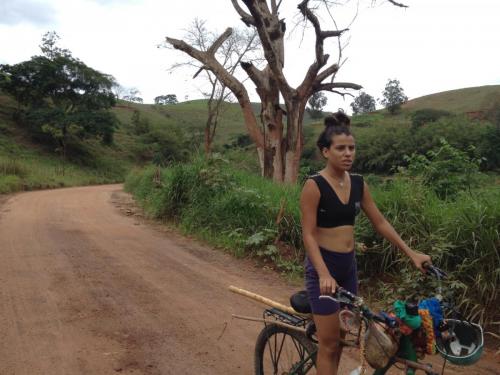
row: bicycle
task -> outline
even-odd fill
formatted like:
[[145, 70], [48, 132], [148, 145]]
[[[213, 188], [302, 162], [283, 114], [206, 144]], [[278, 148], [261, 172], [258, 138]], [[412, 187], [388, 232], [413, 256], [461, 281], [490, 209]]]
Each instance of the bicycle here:
[[[297, 375], [305, 375], [315, 367], [317, 348], [317, 341], [315, 337], [315, 329], [305, 291], [297, 292], [290, 298], [291, 306], [286, 306], [256, 294], [231, 286], [230, 290], [271, 306], [272, 307], [264, 310], [262, 319], [233, 315], [236, 318], [254, 321], [264, 322], [264, 326], [257, 339], [255, 347], [254, 366], [256, 375], [282, 374]], [[384, 313], [375, 313], [365, 303], [362, 297], [356, 296], [339, 287], [334, 296], [321, 296], [325, 298], [333, 298], [345, 307], [340, 313], [341, 324], [346, 335], [341, 341], [342, 346], [357, 348], [360, 352], [361, 366], [356, 373], [363, 373], [367, 363], [375, 369], [374, 375], [384, 375], [388, 369], [397, 364], [402, 365], [408, 374], [418, 369], [429, 375], [439, 375], [430, 364], [423, 364], [401, 356], [402, 323], [397, 317]], [[472, 364], [482, 355], [483, 335], [481, 327], [462, 318], [460, 320], [446, 319], [436, 342], [437, 349], [444, 359], [460, 365]], [[431, 265], [426, 265], [427, 272], [438, 278], [438, 297], [441, 305], [448, 311], [458, 314], [451, 304], [441, 299], [441, 279], [447, 275], [438, 268]], [[463, 352], [464, 348], [471, 352]], [[471, 348], [471, 342], [476, 344]]]

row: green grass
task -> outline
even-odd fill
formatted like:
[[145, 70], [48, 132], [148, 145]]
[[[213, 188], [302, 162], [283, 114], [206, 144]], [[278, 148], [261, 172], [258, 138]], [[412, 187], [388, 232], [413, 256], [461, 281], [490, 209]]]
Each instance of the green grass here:
[[[13, 160], [27, 170], [27, 175], [17, 176], [4, 172], [0, 177], [0, 191], [11, 191], [19, 188], [28, 189], [44, 187], [71, 186], [81, 184], [120, 181], [132, 165], [144, 162], [138, 155], [141, 149], [139, 137], [133, 132], [131, 120], [134, 110], [138, 110], [143, 118], [149, 122], [151, 131], [170, 133], [172, 129], [182, 129], [187, 135], [189, 153], [195, 152], [202, 144], [207, 108], [207, 100], [195, 100], [172, 105], [137, 104], [120, 101], [113, 111], [117, 116], [121, 123], [115, 134], [115, 144], [108, 148], [95, 141], [86, 141], [82, 148], [83, 154], [76, 157], [73, 163], [67, 165], [65, 176], [62, 176], [60, 159], [53, 152], [34, 144], [12, 120], [12, 114], [17, 104], [10, 98], [0, 94], [0, 162], [5, 164]], [[415, 99], [407, 103], [400, 114], [392, 116], [383, 111], [353, 117], [353, 130], [362, 153], [364, 138], [371, 144], [375, 127], [387, 132], [410, 128], [410, 112], [422, 108], [444, 109], [454, 113], [474, 111], [484, 111], [500, 97], [500, 86], [484, 86], [444, 92]], [[222, 151], [224, 145], [231, 144], [238, 135], [247, 134], [238, 103], [226, 103], [226, 108], [219, 122], [215, 140], [215, 148]], [[254, 150], [250, 147], [243, 152], [232, 150], [224, 152], [233, 164], [258, 174], [259, 168]], [[306, 111], [304, 123], [306, 138], [306, 153], [314, 155], [316, 138], [323, 129], [321, 121], [311, 119]], [[376, 163], [370, 168], [377, 170], [377, 166], [398, 157], [391, 158], [386, 155], [381, 160], [370, 156], [370, 162]], [[259, 104], [253, 104], [255, 113], [259, 115]]]
[[[122, 182], [132, 164], [125, 144], [120, 141], [110, 147], [104, 146], [96, 141], [86, 141], [80, 149], [81, 155], [75, 156], [73, 162], [66, 162], [63, 169], [63, 164], [60, 157], [49, 149], [32, 142], [23, 129], [14, 123], [12, 116], [16, 103], [9, 97], [0, 95], [0, 193], [9, 193], [22, 190], [27, 190], [108, 183]], [[120, 128], [117, 134], [118, 139], [126, 138], [125, 134]]]
[[458, 114], [477, 111], [484, 111], [490, 108], [492, 105], [500, 103], [500, 85], [491, 85], [487, 86], [480, 86], [447, 91], [424, 96], [408, 101], [403, 107], [403, 111], [413, 111], [421, 109], [429, 108], [448, 111]]
[[[302, 275], [303, 248], [301, 234], [299, 204], [300, 184], [288, 185], [278, 184], [233, 167], [223, 159], [217, 157], [208, 161], [200, 158], [189, 164], [179, 164], [163, 170], [161, 184], [153, 184], [154, 169], [137, 170], [128, 176], [125, 186], [143, 206], [148, 214], [156, 219], [174, 221], [185, 233], [193, 234], [213, 245], [222, 247], [238, 256], [252, 256], [267, 262], [287, 275]], [[374, 197], [379, 208], [413, 249], [430, 254], [436, 264], [449, 272], [451, 276], [445, 287], [446, 295], [453, 295], [461, 305], [461, 309], [477, 321], [490, 322], [500, 319], [496, 307], [499, 300], [500, 262], [497, 249], [500, 242], [500, 191], [498, 187], [498, 176], [481, 176], [481, 186], [473, 190], [461, 192], [456, 200], [442, 200], [430, 189], [416, 181], [401, 177], [389, 179], [367, 176]], [[366, 217], [362, 216], [357, 219], [356, 238], [358, 245], [358, 264], [362, 286], [375, 298], [391, 303], [396, 299], [408, 299], [416, 295], [425, 296], [436, 287], [433, 283], [419, 274], [404, 256], [376, 233]]]
[[[191, 133], [196, 132], [203, 134], [204, 129], [207, 116], [207, 100], [193, 100], [171, 105], [137, 104], [120, 101], [114, 111], [123, 124], [129, 124], [134, 110], [140, 111], [142, 116], [148, 119], [152, 127], [157, 129], [166, 126], [178, 126], [186, 130]], [[219, 146], [230, 143], [238, 134], [248, 134], [243, 120], [241, 109], [238, 103], [226, 103], [218, 124], [216, 133], [215, 144]], [[304, 118], [304, 124], [315, 122], [306, 111]], [[260, 112], [260, 104], [253, 103], [254, 112], [258, 118]]]

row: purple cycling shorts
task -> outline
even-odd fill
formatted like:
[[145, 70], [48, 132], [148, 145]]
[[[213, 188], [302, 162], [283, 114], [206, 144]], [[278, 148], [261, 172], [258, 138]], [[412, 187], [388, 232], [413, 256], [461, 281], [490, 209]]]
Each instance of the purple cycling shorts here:
[[[320, 251], [324, 261], [332, 277], [336, 280], [337, 284], [352, 293], [357, 294], [358, 285], [357, 274], [357, 268], [354, 250], [347, 253], [333, 251], [320, 247]], [[322, 315], [329, 315], [338, 311], [340, 307], [338, 303], [328, 299], [319, 299], [320, 294], [319, 277], [313, 265], [306, 255], [305, 264], [305, 285], [313, 314]]]

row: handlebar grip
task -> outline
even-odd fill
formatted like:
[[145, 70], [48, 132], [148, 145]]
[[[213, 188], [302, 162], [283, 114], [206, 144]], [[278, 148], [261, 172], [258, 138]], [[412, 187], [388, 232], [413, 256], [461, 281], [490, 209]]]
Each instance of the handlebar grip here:
[[432, 266], [433, 267], [431, 263], [426, 261], [427, 262], [422, 263], [422, 268], [428, 272], [432, 270]]
[[437, 277], [443, 279], [447, 277], [447, 273], [435, 266], [428, 262], [425, 262], [421, 265], [428, 274], [432, 274]]
[[345, 297], [351, 301], [353, 302], [356, 300], [356, 296], [351, 293], [345, 289], [341, 287], [338, 287], [335, 294]]

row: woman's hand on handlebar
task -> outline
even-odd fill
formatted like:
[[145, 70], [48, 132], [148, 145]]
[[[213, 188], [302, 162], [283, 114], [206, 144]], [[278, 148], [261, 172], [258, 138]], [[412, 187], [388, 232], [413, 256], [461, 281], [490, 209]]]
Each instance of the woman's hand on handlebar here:
[[338, 286], [336, 280], [330, 275], [326, 275], [324, 276], [320, 276], [319, 278], [320, 294], [323, 295], [333, 295], [335, 292]]
[[420, 253], [416, 253], [412, 254], [411, 259], [416, 267], [422, 272], [426, 273], [425, 265], [431, 265], [432, 263], [430, 256], [426, 254]]

